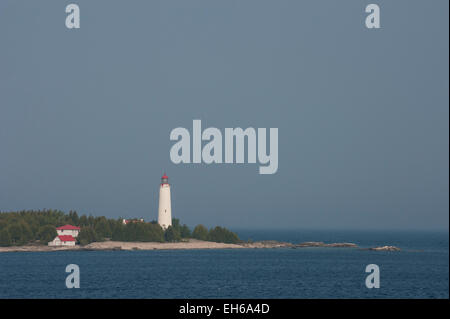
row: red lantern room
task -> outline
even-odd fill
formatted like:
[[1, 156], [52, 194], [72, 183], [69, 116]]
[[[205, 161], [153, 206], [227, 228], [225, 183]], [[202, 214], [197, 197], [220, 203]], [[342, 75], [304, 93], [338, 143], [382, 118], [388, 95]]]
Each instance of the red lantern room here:
[[161, 183], [162, 185], [165, 184], [169, 184], [168, 181], [168, 177], [164, 172], [164, 174], [161, 179]]

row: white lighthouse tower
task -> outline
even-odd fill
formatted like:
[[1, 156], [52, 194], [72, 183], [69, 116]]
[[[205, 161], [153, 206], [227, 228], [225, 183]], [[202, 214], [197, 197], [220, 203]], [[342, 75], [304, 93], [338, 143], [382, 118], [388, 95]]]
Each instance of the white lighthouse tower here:
[[168, 182], [168, 177], [165, 173], [161, 178], [161, 182], [159, 196], [158, 222], [158, 223], [163, 229], [167, 229], [168, 227], [172, 225], [171, 207], [171, 203], [170, 186]]

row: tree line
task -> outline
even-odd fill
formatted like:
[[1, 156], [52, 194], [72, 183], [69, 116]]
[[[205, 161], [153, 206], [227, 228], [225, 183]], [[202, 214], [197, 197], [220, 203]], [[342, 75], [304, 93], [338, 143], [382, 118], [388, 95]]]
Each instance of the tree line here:
[[209, 230], [204, 225], [197, 225], [192, 232], [186, 224], [181, 224], [178, 219], [172, 219], [172, 225], [165, 230], [155, 221], [147, 222], [141, 222], [137, 220], [133, 220], [127, 224], [123, 224], [123, 219], [109, 219], [103, 216], [98, 217], [83, 215], [79, 216], [76, 211], [71, 211], [67, 214], [59, 210], [47, 209], [43, 210], [30, 210], [15, 212], [0, 212], [0, 246], [13, 246], [29, 244], [46, 244], [51, 241], [57, 236], [56, 227], [68, 224], [82, 228], [77, 239], [82, 246], [94, 242], [107, 240], [120, 241], [155, 242], [176, 242], [194, 238], [200, 240], [228, 243], [237, 243], [242, 242], [237, 235], [225, 228], [218, 226]]

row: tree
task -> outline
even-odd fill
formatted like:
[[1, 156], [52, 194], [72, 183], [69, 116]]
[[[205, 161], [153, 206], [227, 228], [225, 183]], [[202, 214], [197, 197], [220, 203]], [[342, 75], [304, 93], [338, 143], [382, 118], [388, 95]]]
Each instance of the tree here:
[[21, 235], [19, 241], [17, 241], [21, 244], [24, 244], [30, 241], [35, 238], [35, 236], [31, 228], [27, 222], [23, 219], [19, 222], [18, 226], [21, 228], [21, 232], [20, 230]]
[[171, 226], [170, 226], [165, 230], [164, 237], [167, 242], [176, 242], [181, 240], [181, 236], [178, 230], [174, 228]]
[[98, 240], [98, 237], [95, 231], [92, 227], [88, 226], [84, 226], [86, 227], [81, 228], [80, 232], [77, 238], [80, 244], [82, 245], [86, 245], [92, 242], [94, 242]]
[[11, 237], [8, 230], [7, 229], [4, 229], [0, 230], [0, 246], [10, 246], [11, 244]]
[[180, 230], [180, 234], [182, 238], [190, 238], [191, 236], [191, 232], [189, 228], [185, 223], [183, 226], [181, 226]]
[[79, 219], [79, 225], [82, 226], [88, 226], [88, 220], [86, 216], [87, 215], [82, 215]]
[[52, 225], [46, 225], [41, 227], [40, 226], [38, 233], [38, 240], [42, 243], [47, 243], [53, 240], [57, 235], [57, 233], [55, 227]]
[[238, 243], [241, 241], [236, 234], [224, 228], [218, 226], [209, 231], [208, 238], [209, 241], [227, 243]]
[[22, 228], [16, 223], [7, 228], [8, 231], [10, 235], [12, 245], [17, 245], [22, 244], [22, 239], [23, 235], [22, 232]]
[[87, 217], [87, 225], [90, 226], [94, 226], [95, 224], [95, 219], [92, 215], [89, 215], [88, 219]]
[[100, 238], [111, 238], [112, 235], [111, 230], [109, 223], [105, 217], [101, 217], [99, 218], [98, 218], [95, 224], [95, 231], [99, 237]]
[[193, 233], [192, 232], [192, 237], [199, 240], [207, 240], [208, 238], [208, 231], [206, 227], [200, 224], [195, 227]]
[[70, 211], [69, 213], [69, 217], [71, 221], [70, 223], [76, 225], [78, 225], [80, 222], [78, 215], [76, 211]]
[[172, 221], [172, 228], [178, 232], [179, 233], [180, 233], [181, 238], [190, 238], [191, 234], [191, 232], [189, 228], [186, 224], [181, 225], [179, 219], [173, 218]]
[[120, 219], [114, 222], [111, 227], [112, 235], [111, 239], [114, 241], [125, 241], [125, 226]]
[[159, 224], [148, 223], [140, 222], [132, 222], [125, 225], [121, 223], [117, 222], [112, 232], [112, 239], [115, 241], [130, 241], [153, 242], [164, 242], [165, 239], [164, 235], [164, 231]]
[[174, 228], [178, 228], [180, 227], [180, 223], [179, 219], [175, 218], [172, 218], [172, 227]]

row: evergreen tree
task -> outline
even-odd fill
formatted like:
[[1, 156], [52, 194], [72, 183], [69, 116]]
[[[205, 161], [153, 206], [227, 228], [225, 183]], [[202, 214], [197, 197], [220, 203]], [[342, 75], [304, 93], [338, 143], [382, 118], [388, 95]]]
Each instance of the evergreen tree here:
[[21, 245], [22, 243], [23, 234], [22, 233], [22, 229], [19, 224], [15, 223], [13, 224], [7, 228], [8, 233], [9, 232], [12, 246], [13, 245]]
[[88, 226], [88, 221], [86, 215], [82, 215], [79, 219], [79, 225], [82, 226]]
[[11, 244], [11, 237], [9, 232], [8, 229], [5, 228], [0, 230], [0, 246], [10, 246]]
[[98, 241], [98, 237], [95, 231], [92, 227], [88, 226], [86, 226], [82, 228], [77, 238], [80, 244], [82, 245], [86, 245], [92, 242], [94, 242]]
[[169, 226], [165, 231], [164, 235], [165, 241], [170, 242], [177, 242], [181, 240], [181, 236], [178, 230], [175, 228], [171, 226]]
[[190, 238], [191, 236], [191, 232], [189, 228], [185, 223], [183, 226], [181, 226], [180, 230], [180, 234], [182, 238]]
[[100, 238], [110, 238], [113, 236], [112, 235], [109, 223], [105, 217], [101, 217], [97, 219], [96, 218], [95, 227], [95, 231]]
[[213, 229], [210, 230], [208, 234], [208, 240], [210, 241], [226, 243], [238, 243], [241, 241], [240, 240], [236, 234], [224, 228], [218, 226]]
[[204, 225], [197, 225], [192, 233], [187, 225], [180, 223], [179, 219], [173, 219], [173, 225], [165, 232], [155, 220], [149, 223], [135, 221], [124, 225], [121, 219], [108, 219], [105, 217], [96, 217], [83, 215], [79, 216], [75, 211], [71, 211], [67, 215], [63, 212], [58, 210], [44, 209], [44, 210], [9, 212], [0, 212], [0, 245], [6, 246], [27, 244], [38, 239], [41, 244], [46, 244], [57, 236], [55, 227], [67, 224], [81, 227], [81, 231], [78, 237], [79, 242], [84, 245], [89, 243], [107, 238], [117, 241], [134, 241], [151, 242], [178, 241], [182, 238], [188, 238], [192, 237], [197, 239], [221, 242], [239, 242], [237, 235], [221, 227], [216, 227], [209, 232]]
[[38, 239], [41, 243], [46, 244], [54, 239], [57, 235], [57, 234], [55, 226], [51, 225], [46, 225], [41, 227], [40, 226], [38, 233]]
[[206, 227], [200, 224], [195, 227], [193, 233], [192, 232], [192, 237], [199, 240], [207, 240], [208, 238], [208, 231]]

